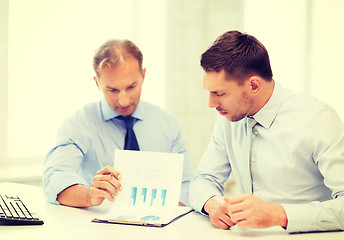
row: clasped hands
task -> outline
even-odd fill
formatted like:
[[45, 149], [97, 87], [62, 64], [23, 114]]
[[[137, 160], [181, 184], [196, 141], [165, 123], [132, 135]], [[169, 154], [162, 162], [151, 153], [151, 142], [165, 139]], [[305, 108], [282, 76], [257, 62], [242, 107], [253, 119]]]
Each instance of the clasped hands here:
[[204, 206], [204, 210], [209, 214], [210, 221], [215, 225], [223, 229], [228, 229], [236, 225], [239, 227], [264, 228], [275, 226], [287, 227], [287, 217], [283, 207], [281, 205], [269, 203], [264, 201], [259, 198], [252, 195], [244, 195], [242, 196], [230, 198], [219, 196], [215, 196], [209, 199]]

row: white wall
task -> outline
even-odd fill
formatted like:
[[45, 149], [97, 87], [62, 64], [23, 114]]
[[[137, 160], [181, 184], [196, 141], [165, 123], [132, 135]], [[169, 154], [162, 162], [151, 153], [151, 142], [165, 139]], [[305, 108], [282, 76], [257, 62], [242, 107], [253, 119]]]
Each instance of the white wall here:
[[239, 0], [172, 0], [168, 1], [167, 48], [167, 80], [166, 85], [167, 89], [166, 96], [167, 109], [175, 115], [180, 122], [191, 160], [196, 169], [197, 165], [210, 139], [218, 112], [208, 107], [208, 92], [204, 89], [202, 84], [203, 72], [200, 66], [200, 59], [201, 55], [213, 42], [220, 34], [231, 29], [241, 29], [242, 23], [243, 3]]
[[[113, 0], [52, 0], [48, 1], [34, 0], [10, 0], [9, 5], [8, 62], [7, 114], [6, 127], [6, 154], [7, 162], [22, 162], [29, 158], [34, 159], [41, 162], [44, 156], [55, 141], [56, 130], [63, 120], [77, 109], [90, 102], [99, 100], [101, 96], [93, 80], [92, 58], [95, 50], [105, 41], [112, 38], [127, 38], [133, 41], [141, 48], [144, 56], [144, 65], [147, 69], [146, 78], [142, 94], [142, 98], [165, 108], [165, 80], [166, 45], [166, 0], [127, 1]], [[2, 107], [7, 103], [1, 103]]]
[[307, 11], [307, 0], [290, 0], [286, 1], [282, 0], [245, 0], [244, 28], [242, 29], [247, 33], [257, 37], [264, 45], [267, 49], [269, 53], [272, 69], [275, 81], [280, 83], [284, 86], [299, 92], [303, 92], [307, 91], [306, 80], [306, 67]]
[[312, 3], [313, 7], [312, 18], [312, 28], [310, 34], [310, 44], [311, 48], [310, 63], [310, 79], [309, 83], [310, 93], [321, 100], [326, 102], [336, 109], [343, 121], [344, 119], [344, 98], [343, 94], [344, 84], [344, 76], [343, 72], [344, 64], [344, 49], [343, 44], [344, 40], [344, 1], [340, 0], [329, 0], [325, 1], [319, 0], [313, 0]]
[[344, 87], [344, 75], [340, 72], [344, 65], [343, 57], [344, 53], [343, 43], [344, 31], [343, 25], [344, 21], [344, 1], [340, 0], [290, 0], [286, 1], [282, 0], [245, 0], [244, 31], [254, 35], [265, 45], [269, 52], [275, 80], [285, 86], [299, 92], [304, 92], [313, 96], [331, 105], [338, 112], [342, 119], [344, 119], [344, 111], [342, 91]]
[[[16, 8], [16, 14], [9, 16], [11, 28], [8, 41], [6, 37], [7, 1], [1, 1], [0, 67], [0, 105], [1, 109], [0, 124], [0, 165], [15, 162], [13, 158], [9, 159], [6, 145], [10, 146], [10, 155], [20, 157], [27, 156], [27, 150], [40, 164], [47, 149], [41, 145], [53, 140], [58, 124], [70, 113], [87, 102], [98, 99], [99, 95], [92, 79], [91, 59], [95, 48], [109, 37], [124, 37], [134, 40], [143, 51], [147, 73], [142, 97], [161, 106], [175, 115], [180, 122], [194, 167], [196, 168], [212, 132], [217, 113], [207, 107], [208, 96], [202, 85], [202, 71], [199, 65], [200, 55], [223, 32], [234, 29], [242, 30], [256, 36], [268, 49], [270, 56], [275, 80], [285, 86], [301, 92], [309, 93], [333, 106], [344, 120], [344, 110], [341, 93], [344, 86], [344, 78], [342, 72], [344, 50], [342, 46], [344, 1], [340, 0], [199, 0], [132, 0], [128, 1], [108, 0], [76, 0], [40, 1], [10, 0], [11, 8]], [[122, 17], [120, 13], [126, 8], [134, 15]], [[42, 4], [50, 11], [43, 11], [37, 5]], [[47, 126], [46, 121], [52, 118], [56, 122]], [[55, 110], [62, 108], [66, 113], [58, 114]], [[7, 62], [7, 44], [11, 48]], [[34, 142], [34, 147], [26, 147], [28, 142]], [[7, 66], [8, 62], [10, 73], [7, 77]], [[94, 16], [94, 12], [101, 13], [99, 17]], [[16, 21], [12, 20], [17, 16], [22, 16]], [[37, 117], [43, 110], [44, 116]], [[33, 62], [33, 55], [39, 58]], [[8, 76], [12, 80], [7, 83]], [[27, 161], [23, 158], [19, 161]]]

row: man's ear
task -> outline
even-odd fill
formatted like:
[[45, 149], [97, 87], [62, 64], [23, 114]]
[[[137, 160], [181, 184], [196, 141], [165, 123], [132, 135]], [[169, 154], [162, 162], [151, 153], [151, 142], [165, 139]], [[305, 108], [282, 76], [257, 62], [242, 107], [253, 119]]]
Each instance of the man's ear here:
[[100, 90], [99, 86], [99, 82], [97, 77], [95, 75], [93, 78], [96, 84], [98, 89]]
[[142, 77], [144, 83], [144, 81], [146, 72], [146, 68], [143, 68], [142, 71]]
[[252, 93], [257, 93], [259, 92], [261, 88], [262, 80], [259, 76], [253, 76], [249, 79], [250, 85], [250, 86]]

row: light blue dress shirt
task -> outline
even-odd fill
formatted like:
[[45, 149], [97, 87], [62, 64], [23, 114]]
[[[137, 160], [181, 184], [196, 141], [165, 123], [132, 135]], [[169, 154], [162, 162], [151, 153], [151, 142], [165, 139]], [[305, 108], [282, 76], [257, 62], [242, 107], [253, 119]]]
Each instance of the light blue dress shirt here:
[[[276, 84], [272, 97], [262, 109], [252, 117], [258, 122], [252, 129], [252, 134], [246, 135], [247, 117], [237, 122], [230, 122], [225, 117], [219, 116], [210, 142], [201, 160], [196, 174], [191, 183], [190, 190], [190, 203], [197, 211], [201, 211], [206, 201], [213, 195], [224, 195], [224, 184], [232, 171], [242, 194], [253, 194], [258, 197], [269, 202], [282, 204], [286, 212], [288, 220], [287, 232], [296, 232], [321, 231], [344, 229], [344, 125], [334, 110], [327, 105], [311, 97], [291, 92]], [[247, 144], [249, 136], [252, 139], [250, 157], [248, 157]]]
[[[70, 186], [77, 184], [91, 185], [93, 178], [99, 170], [109, 165], [113, 166], [114, 162], [114, 149], [123, 149], [126, 129], [123, 121], [114, 117], [120, 116], [111, 109], [104, 99], [98, 102], [90, 103], [67, 119], [58, 130], [56, 146], [47, 154], [44, 165], [43, 182], [42, 187], [49, 203], [58, 204], [57, 200], [57, 195], [63, 190]], [[183, 176], [180, 202], [188, 205], [188, 196], [189, 184], [193, 174], [192, 167], [187, 153], [184, 139], [182, 136], [180, 127], [176, 119], [171, 115], [156, 106], [141, 100], [132, 116], [137, 118], [133, 128], [139, 144], [140, 150], [145, 151], [179, 153], [184, 154]]]

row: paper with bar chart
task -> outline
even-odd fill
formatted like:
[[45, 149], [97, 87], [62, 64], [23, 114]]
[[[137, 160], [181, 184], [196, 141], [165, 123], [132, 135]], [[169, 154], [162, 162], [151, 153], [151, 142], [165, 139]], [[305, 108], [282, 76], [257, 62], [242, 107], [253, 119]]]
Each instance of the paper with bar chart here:
[[123, 189], [117, 195], [109, 213], [105, 214], [101, 219], [106, 219], [110, 222], [120, 223], [135, 224], [141, 225], [158, 223], [165, 224], [179, 214], [178, 211], [189, 211], [188, 208], [179, 209], [178, 205], [181, 189], [183, 162], [183, 154], [137, 151], [119, 150], [115, 150], [114, 163], [114, 167], [121, 173], [121, 182]]

